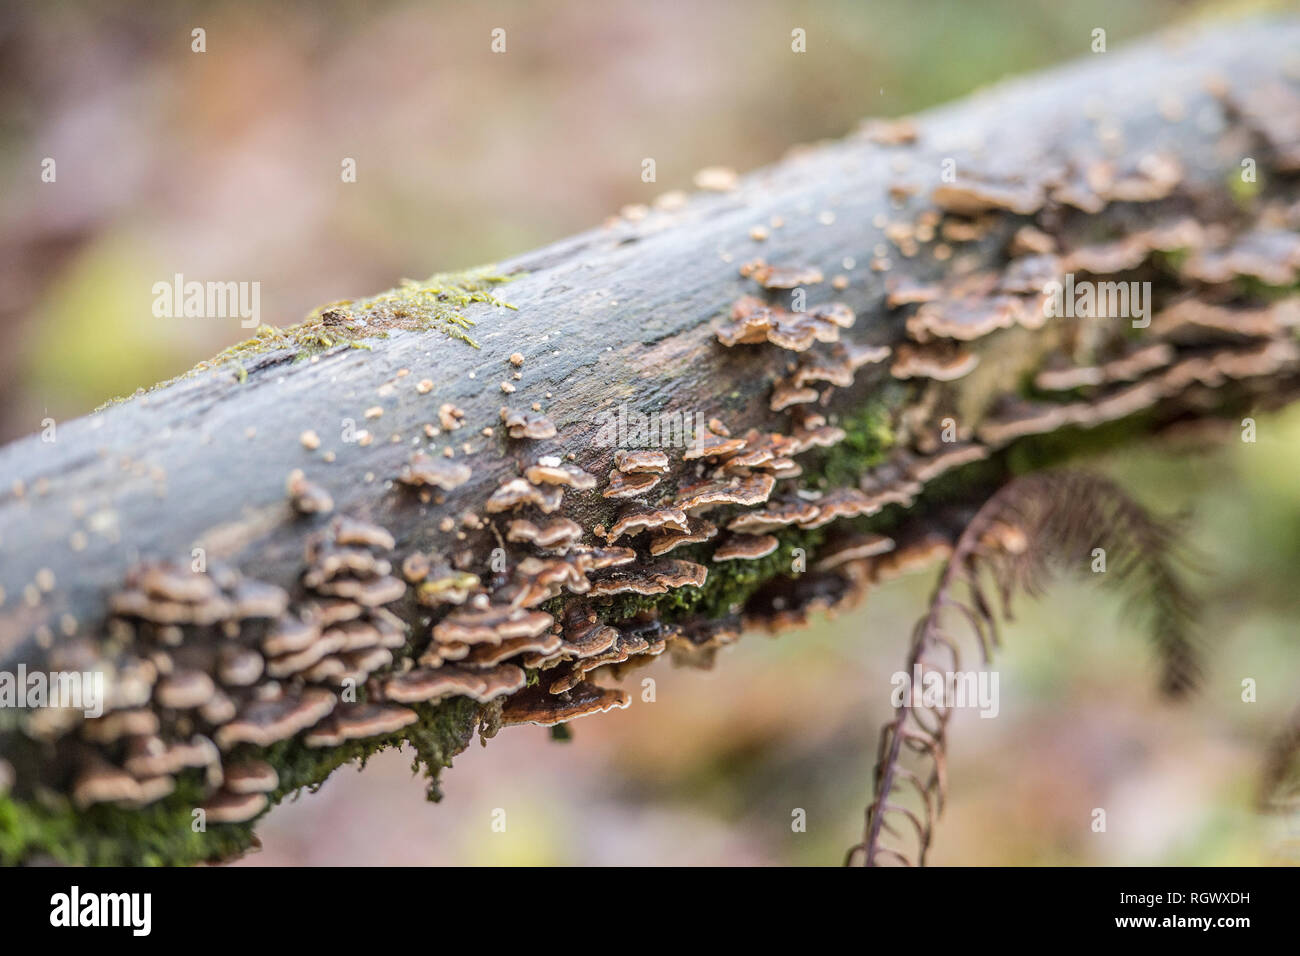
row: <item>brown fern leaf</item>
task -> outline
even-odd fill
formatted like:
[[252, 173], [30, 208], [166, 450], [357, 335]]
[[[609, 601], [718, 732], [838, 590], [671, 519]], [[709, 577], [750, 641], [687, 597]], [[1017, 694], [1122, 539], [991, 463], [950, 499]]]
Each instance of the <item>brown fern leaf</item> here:
[[1290, 717], [1284, 729], [1273, 742], [1264, 770], [1260, 792], [1260, 809], [1266, 812], [1283, 815], [1300, 814], [1300, 709], [1297, 709]]
[[[1103, 580], [1128, 589], [1130, 607], [1144, 613], [1162, 666], [1162, 689], [1180, 695], [1194, 685], [1199, 672], [1193, 630], [1197, 604], [1182, 585], [1177, 566], [1187, 559], [1181, 552], [1178, 529], [1171, 523], [1156, 518], [1108, 478], [1081, 472], [1042, 472], [1013, 480], [993, 495], [967, 524], [936, 587], [927, 612], [914, 629], [907, 665], [915, 696], [881, 731], [872, 800], [867, 809], [863, 841], [850, 850], [847, 862], [871, 866], [889, 862], [923, 865], [944, 799], [946, 728], [950, 713], [944, 702], [928, 702], [918, 691], [930, 677], [961, 672], [957, 637], [962, 627], [975, 636], [985, 666], [999, 643], [998, 617], [1010, 619], [1014, 594], [1042, 595], [1054, 572], [1091, 567], [1102, 549], [1106, 570]], [[904, 828], [915, 835], [906, 842]], [[964, 599], [955, 594], [964, 585]], [[911, 855], [899, 846], [913, 846]]]

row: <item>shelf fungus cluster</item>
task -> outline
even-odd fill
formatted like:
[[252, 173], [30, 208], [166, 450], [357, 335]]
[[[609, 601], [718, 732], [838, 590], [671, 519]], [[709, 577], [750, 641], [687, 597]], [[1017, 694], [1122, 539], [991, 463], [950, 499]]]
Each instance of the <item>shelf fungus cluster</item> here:
[[[870, 274], [860, 247], [784, 261], [719, 266], [716, 320], [671, 329], [668, 344], [693, 361], [692, 417], [708, 422], [679, 447], [610, 449], [591, 442], [589, 413], [617, 389], [648, 409], [669, 391], [617, 358], [613, 384], [550, 347], [504, 390], [520, 408], [500, 407], [496, 388], [440, 395], [425, 450], [380, 441], [325, 459], [319, 435], [296, 422], [290, 444], [309, 464], [273, 481], [275, 529], [253, 537], [240, 569], [146, 560], [129, 569], [101, 616], [34, 650], [52, 670], [104, 673], [104, 713], [42, 709], [0, 734], [37, 742], [0, 759], [0, 794], [54, 793], [76, 808], [150, 806], [174, 793], [194, 798], [210, 824], [244, 824], [304, 779], [294, 769], [337, 750], [342, 761], [388, 741], [424, 746], [457, 713], [455, 752], [476, 728], [485, 736], [514, 723], [551, 726], [630, 705], [619, 677], [666, 654], [677, 663], [704, 667], [746, 630], [781, 630], [857, 600], [875, 583], [946, 560], [960, 531], [942, 492], [972, 475], [968, 498], [992, 492], [1014, 465], [1008, 446], [1065, 429], [1087, 429], [1145, 414], [1157, 419], [1144, 433], [1300, 386], [1300, 205], [1294, 197], [1295, 128], [1251, 103], [1230, 102], [1225, 116], [1259, 145], [1269, 182], [1240, 209], [1222, 182], [1166, 153], [1071, 143], [1068, 156], [1004, 157], [983, 171], [967, 156], [956, 179], [927, 192], [911, 183], [880, 182]], [[873, 125], [856, 144], [884, 143], [898, 165], [928, 149], [926, 124]], [[369, 454], [356, 487], [317, 485], [328, 462]], [[461, 431], [499, 437], [472, 455], [433, 441]], [[806, 216], [801, 192], [764, 222]], [[774, 224], [762, 241], [772, 258], [792, 230]], [[622, 302], [634, 283], [615, 269], [605, 275]], [[852, 205], [819, 216], [842, 227]], [[627, 339], [628, 355], [665, 344]], [[573, 380], [545, 379], [550, 359]], [[640, 244], [618, 253], [642, 264]], [[415, 390], [432, 403], [432, 377]], [[575, 272], [546, 286], [567, 290]], [[747, 185], [725, 201], [753, 198]]]
[[54, 650], [50, 666], [105, 675], [103, 714], [83, 720], [75, 711], [34, 711], [27, 732], [58, 746], [68, 757], [69, 795], [82, 808], [101, 803], [140, 807], [172, 794], [179, 774], [196, 771], [207, 794], [201, 805], [208, 823], [240, 823], [259, 815], [280, 783], [275, 768], [254, 754], [303, 733], [306, 747], [330, 747], [343, 741], [391, 734], [414, 721], [415, 712], [387, 705], [358, 703], [347, 691], [393, 663], [393, 652], [406, 642], [406, 625], [384, 606], [401, 599], [407, 586], [390, 574], [391, 534], [362, 522], [339, 518], [307, 542], [298, 594], [223, 568], [196, 569], [156, 562], [138, 564], [109, 603], [108, 637], [103, 643], [69, 642]]

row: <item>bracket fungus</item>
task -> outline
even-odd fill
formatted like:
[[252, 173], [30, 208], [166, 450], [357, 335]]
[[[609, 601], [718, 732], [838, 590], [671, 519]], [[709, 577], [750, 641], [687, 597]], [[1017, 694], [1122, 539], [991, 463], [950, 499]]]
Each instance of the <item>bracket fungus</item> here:
[[[874, 583], [948, 557], [954, 545], [944, 495], [968, 475], [972, 500], [1009, 475], [1034, 436], [1130, 419], [1149, 432], [1256, 400], [1288, 399], [1300, 377], [1300, 212], [1292, 179], [1272, 175], [1298, 156], [1294, 126], [1238, 94], [1224, 120], [1272, 145], [1259, 195], [1240, 203], [1212, 170], [1216, 140], [1199, 125], [1145, 146], [1059, 151], [1035, 125], [1015, 153], [922, 197], [908, 182], [944, 148], [925, 123], [877, 123], [846, 147], [880, 159], [851, 176], [875, 195], [850, 193], [794, 214], [810, 185], [777, 189], [762, 229], [766, 249], [805, 249], [808, 264], [745, 263], [743, 296], [722, 231], [749, 248], [759, 187], [718, 176], [738, 192], [699, 217], [678, 197], [628, 214], [614, 232], [616, 260], [646, 272], [594, 272], [610, 288], [574, 287], [599, 242], [536, 259], [539, 278], [525, 287], [524, 331], [489, 332], [480, 354], [511, 375], [505, 400], [452, 355], [437, 376], [447, 399], [430, 418], [431, 377], [372, 414], [393, 432], [324, 489], [295, 469], [281, 488], [286, 461], [329, 461], [312, 421], [289, 408], [267, 495], [254, 487], [245, 516], [198, 510], [220, 553], [234, 565], [193, 572], [173, 561], [122, 561], [93, 610], [106, 620], [50, 618], [31, 651], [105, 673], [108, 706], [100, 718], [48, 716], [16, 732], [50, 760], [48, 780], [23, 781], [28, 762], [0, 759], [0, 791], [51, 788], [74, 807], [150, 805], [173, 794], [204, 806], [211, 824], [241, 825], [367, 746], [410, 740], [435, 770], [478, 729], [525, 723], [549, 726], [628, 705], [628, 693], [596, 683], [667, 653], [676, 661], [703, 666], [747, 628], [774, 630], [851, 603]], [[611, 395], [640, 407], [690, 408], [710, 423], [679, 448], [594, 448], [582, 410], [606, 407]], [[1152, 325], [1048, 316], [1043, 288], [1073, 270], [1107, 281], [1151, 281], [1155, 287]], [[86, 598], [54, 587], [51, 570], [25, 592], [12, 620], [32, 620]], [[415, 366], [414, 337], [401, 336], [356, 366], [393, 394], [398, 357]], [[709, 235], [708, 252], [664, 257], [667, 245], [621, 241], [677, 226]], [[689, 309], [638, 303], [638, 292], [686, 267]], [[523, 376], [523, 342], [545, 341], [557, 328], [598, 352], [538, 347]], [[831, 246], [853, 219], [853, 244], [869, 221], [881, 240], [871, 251]], [[389, 312], [411, 298], [433, 309], [440, 293], [422, 287], [378, 303]], [[99, 561], [134, 551], [139, 538], [87, 550]], [[363, 305], [330, 308], [319, 319], [330, 325], [366, 310]], [[1017, 545], [1015, 528], [993, 529], [989, 540], [1010, 553]], [[595, 291], [619, 306], [612, 320], [590, 308]], [[189, 542], [170, 530], [168, 555], [188, 557]], [[467, 426], [478, 450], [444, 440]], [[790, 290], [845, 299], [808, 305]], [[142, 401], [130, 412], [144, 422], [157, 411]], [[1176, 158], [1153, 150], [1187, 140]]]
[[434, 458], [423, 452], [415, 452], [398, 475], [398, 481], [409, 486], [418, 487], [436, 487], [446, 491], [454, 490], [467, 482], [472, 474], [470, 467], [462, 463]]
[[552, 486], [541, 487], [524, 478], [515, 478], [505, 482], [489, 497], [484, 506], [485, 511], [492, 514], [513, 510], [523, 507], [536, 507], [545, 514], [553, 513], [559, 508], [563, 498], [563, 488]]
[[556, 437], [557, 428], [548, 418], [539, 413], [517, 411], [502, 407], [500, 417], [512, 438], [539, 440]]
[[780, 543], [776, 536], [746, 532], [746, 534], [733, 536], [722, 542], [715, 550], [712, 556], [714, 562], [737, 560], [753, 560], [768, 556], [778, 549]]
[[631, 701], [627, 692], [616, 688], [604, 688], [584, 681], [565, 694], [551, 694], [537, 688], [511, 697], [502, 708], [502, 721], [504, 725], [529, 724], [552, 726], [586, 716], [626, 708]]

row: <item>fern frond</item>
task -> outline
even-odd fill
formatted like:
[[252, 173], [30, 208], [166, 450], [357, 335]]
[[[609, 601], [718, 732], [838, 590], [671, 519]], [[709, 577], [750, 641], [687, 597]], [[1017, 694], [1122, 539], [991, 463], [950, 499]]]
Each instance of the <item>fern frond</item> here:
[[[926, 613], [914, 630], [907, 665], [908, 675], [960, 672], [956, 622], [974, 636], [986, 666], [999, 643], [998, 618], [1011, 619], [1011, 604], [1017, 592], [1041, 597], [1055, 572], [1089, 568], [1102, 550], [1106, 569], [1103, 580], [1127, 590], [1128, 608], [1143, 615], [1161, 663], [1161, 687], [1173, 696], [1188, 691], [1199, 677], [1198, 650], [1193, 636], [1197, 604], [1180, 580], [1179, 568], [1185, 561], [1178, 525], [1154, 516], [1109, 478], [1070, 471], [1035, 473], [1011, 481], [990, 498], [965, 527], [939, 580]], [[848, 861], [870, 866], [889, 861], [923, 865], [944, 798], [946, 727], [950, 714], [945, 705], [923, 705], [915, 699], [882, 728], [871, 803], [867, 809], [863, 841], [850, 850]], [[904, 783], [919, 796], [919, 810], [900, 805], [894, 791]], [[915, 834], [913, 856], [908, 854], [895, 821], [908, 823]], [[920, 773], [903, 765], [909, 755], [922, 769]]]

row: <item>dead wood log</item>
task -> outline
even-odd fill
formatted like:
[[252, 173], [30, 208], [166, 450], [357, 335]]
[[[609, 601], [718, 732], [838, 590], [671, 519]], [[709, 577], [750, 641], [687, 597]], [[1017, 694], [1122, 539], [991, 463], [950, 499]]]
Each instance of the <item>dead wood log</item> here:
[[252, 841], [251, 821], [272, 802], [378, 747], [408, 741], [432, 776], [481, 728], [526, 721], [551, 724], [626, 704], [626, 695], [591, 679], [670, 652], [699, 663], [747, 627], [781, 627], [858, 595], [868, 583], [944, 554], [958, 526], [1010, 472], [1078, 451], [1292, 400], [1300, 380], [1295, 330], [1300, 243], [1300, 108], [1295, 61], [1300, 21], [1280, 18], [1183, 34], [998, 88], [909, 121], [870, 122], [845, 141], [796, 150], [780, 164], [689, 199], [679, 195], [486, 272], [443, 277], [320, 310], [303, 326], [262, 336], [181, 379], [0, 450], [0, 669], [106, 675], [106, 714], [91, 720], [69, 708], [0, 716], [0, 857], [179, 863], [236, 854]]

